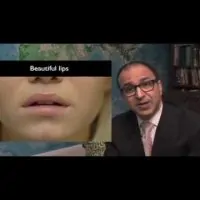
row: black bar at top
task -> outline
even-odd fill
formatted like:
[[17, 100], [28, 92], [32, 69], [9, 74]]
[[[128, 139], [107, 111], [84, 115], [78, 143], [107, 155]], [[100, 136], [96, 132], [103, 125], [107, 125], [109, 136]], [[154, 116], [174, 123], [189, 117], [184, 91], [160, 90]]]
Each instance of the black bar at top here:
[[101, 77], [110, 77], [111, 75], [111, 61], [0, 61], [0, 76], [88, 76]]

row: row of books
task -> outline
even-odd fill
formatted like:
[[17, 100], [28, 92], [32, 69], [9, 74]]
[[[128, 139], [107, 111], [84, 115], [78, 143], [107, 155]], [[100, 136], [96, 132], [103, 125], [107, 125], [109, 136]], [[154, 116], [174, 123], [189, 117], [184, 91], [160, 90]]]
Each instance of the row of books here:
[[200, 68], [177, 68], [176, 71], [176, 85], [180, 86], [184, 86], [188, 87], [189, 85], [190, 87], [199, 88], [200, 90]]
[[174, 44], [173, 47], [173, 64], [174, 66], [187, 67], [196, 67], [200, 66], [200, 45], [198, 44], [184, 45]]

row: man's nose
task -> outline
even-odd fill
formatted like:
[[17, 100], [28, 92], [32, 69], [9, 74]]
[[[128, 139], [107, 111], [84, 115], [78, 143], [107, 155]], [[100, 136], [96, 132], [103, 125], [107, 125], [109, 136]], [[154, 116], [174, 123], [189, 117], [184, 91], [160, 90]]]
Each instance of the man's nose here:
[[138, 87], [137, 87], [136, 92], [136, 98], [140, 99], [146, 94]]
[[37, 83], [38, 82], [47, 84], [50, 83], [58, 83], [62, 82], [63, 78], [64, 77], [59, 77], [53, 76], [55, 77], [28, 77], [28, 81], [32, 83]]

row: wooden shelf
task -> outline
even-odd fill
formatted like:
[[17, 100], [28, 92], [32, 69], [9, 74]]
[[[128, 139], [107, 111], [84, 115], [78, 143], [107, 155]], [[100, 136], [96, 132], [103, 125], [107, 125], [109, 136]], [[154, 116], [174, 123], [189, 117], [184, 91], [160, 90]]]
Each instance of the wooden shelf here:
[[200, 90], [200, 44], [173, 44], [172, 47], [172, 68], [171, 73], [172, 71], [171, 80], [171, 86], [176, 89], [185, 90]]
[[193, 46], [195, 44], [174, 44], [177, 46], [181, 46], [179, 47], [184, 46]]
[[178, 85], [173, 87], [176, 89], [180, 89], [191, 90], [200, 90], [200, 85], [199, 87], [190, 85], [184, 85], [186, 86], [182, 85], [184, 86]]
[[192, 66], [181, 66], [173, 65], [172, 67], [176, 69], [200, 69], [200, 66], [194, 66], [196, 67]]

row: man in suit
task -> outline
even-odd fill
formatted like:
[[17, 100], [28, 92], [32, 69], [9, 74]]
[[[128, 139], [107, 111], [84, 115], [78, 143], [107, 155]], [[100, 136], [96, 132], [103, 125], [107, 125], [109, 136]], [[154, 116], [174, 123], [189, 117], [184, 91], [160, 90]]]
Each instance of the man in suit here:
[[192, 111], [182, 108], [174, 106], [176, 105], [164, 103], [163, 98], [163, 88], [162, 83], [155, 69], [146, 63], [136, 61], [126, 64], [119, 70], [117, 80], [121, 93], [130, 107], [130, 110], [124, 113], [118, 115], [113, 118], [112, 127], [112, 142], [106, 144], [106, 150], [103, 156], [200, 156], [200, 115]]

